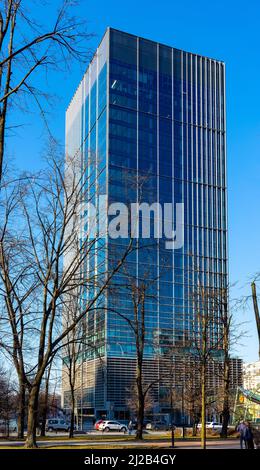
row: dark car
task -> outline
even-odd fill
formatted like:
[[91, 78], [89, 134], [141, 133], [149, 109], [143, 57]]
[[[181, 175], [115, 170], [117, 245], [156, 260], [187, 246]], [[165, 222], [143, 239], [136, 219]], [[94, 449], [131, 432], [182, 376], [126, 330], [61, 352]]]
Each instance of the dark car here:
[[154, 431], [161, 430], [169, 430], [169, 426], [166, 422], [162, 421], [158, 421], [154, 422], [151, 422], [146, 425], [146, 429], [149, 430], [156, 430]]
[[[131, 421], [130, 421], [128, 425], [128, 427], [130, 426], [132, 430], [136, 430], [137, 428], [137, 421], [135, 420]], [[143, 425], [143, 429], [145, 429], [147, 425], [148, 424], [152, 421], [148, 420], [144, 420]]]

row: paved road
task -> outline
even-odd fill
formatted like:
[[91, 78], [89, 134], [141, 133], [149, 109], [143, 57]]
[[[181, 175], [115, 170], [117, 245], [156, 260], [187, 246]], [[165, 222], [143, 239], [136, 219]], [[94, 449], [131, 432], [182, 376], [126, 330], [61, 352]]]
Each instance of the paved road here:
[[[59, 441], [47, 440], [38, 442], [38, 447], [53, 447], [58, 448], [61, 446], [65, 446], [69, 445], [74, 447], [86, 445], [86, 448], [90, 448], [93, 446], [100, 446], [101, 449], [102, 446], [111, 445], [121, 448], [122, 446], [131, 448], [140, 447], [169, 447], [169, 440], [152, 440], [136, 443], [136, 441], [117, 441], [113, 442], [112, 440], [107, 441], [104, 436], [104, 440], [92, 440], [68, 441], [69, 440]], [[229, 439], [228, 441], [220, 440], [208, 441], [207, 448], [210, 449], [239, 449], [239, 439]], [[200, 449], [200, 442], [188, 441], [176, 441], [176, 448], [193, 449]], [[5, 446], [17, 447], [17, 446], [21, 447], [25, 444], [20, 441], [2, 441], [0, 444], [0, 448], [7, 447]]]

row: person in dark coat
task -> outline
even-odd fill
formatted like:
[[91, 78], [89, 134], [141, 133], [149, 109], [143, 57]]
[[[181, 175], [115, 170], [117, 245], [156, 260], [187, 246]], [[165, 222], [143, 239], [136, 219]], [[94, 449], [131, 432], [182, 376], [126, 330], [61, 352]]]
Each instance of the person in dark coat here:
[[248, 449], [254, 449], [254, 445], [253, 436], [252, 427], [251, 429], [250, 423], [246, 422], [245, 424], [246, 426], [243, 432], [244, 439], [245, 443], [245, 448]]
[[236, 429], [240, 434], [240, 448], [243, 449], [244, 447], [245, 442], [244, 437], [244, 433], [247, 427], [245, 423], [243, 422], [245, 421], [240, 421], [240, 422]]

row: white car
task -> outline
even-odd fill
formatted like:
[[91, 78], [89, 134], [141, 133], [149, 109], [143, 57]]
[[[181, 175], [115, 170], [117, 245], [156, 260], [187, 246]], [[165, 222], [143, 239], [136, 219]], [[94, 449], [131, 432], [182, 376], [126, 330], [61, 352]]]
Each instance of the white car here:
[[68, 432], [69, 430], [70, 425], [64, 419], [60, 419], [52, 418], [53, 419], [48, 419], [46, 423], [46, 430], [50, 432], [56, 431], [64, 431]]
[[[206, 429], [221, 430], [222, 428], [222, 424], [217, 423], [213, 421], [211, 422], [206, 422]], [[200, 422], [198, 425], [198, 429], [201, 429], [202, 425]]]
[[126, 425], [122, 424], [121, 423], [117, 421], [107, 420], [108, 421], [103, 421], [103, 422], [99, 424], [99, 428], [97, 428], [101, 431], [106, 432], [112, 431], [125, 432], [127, 431], [127, 429]]

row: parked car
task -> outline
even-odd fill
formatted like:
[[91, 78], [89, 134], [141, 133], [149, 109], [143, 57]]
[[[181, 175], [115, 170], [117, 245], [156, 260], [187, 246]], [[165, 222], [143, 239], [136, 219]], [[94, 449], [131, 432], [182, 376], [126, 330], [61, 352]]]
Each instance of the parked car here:
[[208, 426], [208, 429], [221, 430], [222, 428], [222, 424], [215, 422], [210, 422]]
[[103, 424], [103, 420], [101, 419], [99, 420], [97, 420], [94, 425], [94, 429], [97, 430], [99, 430], [99, 426], [100, 426], [102, 422]]
[[[135, 420], [131, 421], [133, 420], [130, 420], [128, 426], [130, 426], [132, 430], [136, 430], [137, 428], [137, 421]], [[143, 422], [143, 429], [145, 429], [147, 425], [148, 424], [152, 422], [150, 420], [146, 420], [146, 418]]]
[[49, 432], [58, 431], [64, 431], [68, 432], [70, 427], [70, 425], [63, 419], [55, 419], [51, 418], [53, 419], [48, 419], [46, 423], [46, 431], [51, 431]]
[[[221, 430], [222, 428], [222, 424], [212, 421], [210, 422], [206, 422], [206, 429]], [[202, 425], [200, 422], [197, 427], [199, 428], [197, 429], [201, 429]]]
[[99, 424], [99, 428], [97, 428], [101, 431], [107, 432], [112, 431], [126, 432], [127, 430], [127, 426], [117, 421], [107, 420], [108, 421], [103, 421], [103, 422]]
[[149, 430], [156, 430], [154, 431], [161, 430], [169, 430], [169, 426], [166, 422], [162, 421], [154, 421], [156, 422], [151, 422], [146, 425], [146, 429]]

